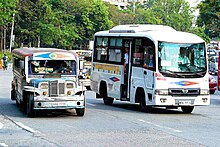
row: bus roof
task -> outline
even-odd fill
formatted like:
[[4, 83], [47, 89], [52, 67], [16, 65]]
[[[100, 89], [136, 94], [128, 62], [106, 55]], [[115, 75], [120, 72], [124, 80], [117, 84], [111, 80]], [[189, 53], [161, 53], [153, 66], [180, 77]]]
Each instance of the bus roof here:
[[[22, 57], [29, 56], [35, 56], [36, 59], [37, 55], [39, 57], [42, 59], [44, 58], [46, 59], [50, 58], [48, 59], [55, 59], [51, 56], [52, 54], [56, 56], [56, 59], [60, 59], [72, 60], [76, 60], [76, 56], [77, 56], [76, 54], [67, 50], [60, 49], [54, 48], [32, 48], [25, 47], [21, 48], [13, 49], [12, 52], [13, 55]], [[40, 54], [42, 54], [41, 58], [40, 55]], [[60, 55], [58, 54], [59, 52], [60, 54]]]
[[155, 30], [151, 31], [144, 32], [128, 33], [109, 33], [109, 31], [102, 31], [95, 33], [95, 36], [104, 36], [121, 37], [146, 37], [154, 41], [162, 41], [166, 42], [181, 43], [199, 43], [204, 42], [204, 40], [198, 36], [194, 34], [185, 32], [169, 30]]
[[116, 26], [109, 30], [109, 33], [130, 33], [145, 32], [155, 30], [166, 30], [175, 31], [175, 29], [169, 26], [161, 25], [144, 24], [143, 24], [133, 24], [129, 25], [120, 25]]

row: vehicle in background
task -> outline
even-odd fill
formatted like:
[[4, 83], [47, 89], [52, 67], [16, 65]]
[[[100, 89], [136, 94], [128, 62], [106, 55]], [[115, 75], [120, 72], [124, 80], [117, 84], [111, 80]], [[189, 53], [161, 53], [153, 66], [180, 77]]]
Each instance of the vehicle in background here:
[[209, 75], [209, 86], [210, 94], [214, 94], [217, 88], [217, 82], [215, 78], [213, 77], [215, 76]]
[[213, 49], [209, 49], [208, 51], [207, 49], [207, 54], [209, 58], [209, 59], [214, 56], [217, 56], [218, 54], [218, 52], [217, 51]]
[[209, 70], [211, 73], [212, 74], [217, 75], [218, 71], [218, 62], [219, 56], [212, 56], [209, 60]]
[[73, 50], [70, 52], [73, 52], [77, 54], [79, 58], [79, 84], [84, 86], [88, 89], [86, 90], [90, 90], [90, 86], [91, 82], [90, 83], [91, 68], [92, 52], [91, 50]]
[[77, 55], [69, 51], [60, 49], [48, 48], [20, 48], [12, 50], [13, 60], [13, 77], [11, 93], [11, 99], [16, 101], [17, 105], [21, 107], [24, 113], [31, 117], [35, 116], [36, 111], [44, 110], [65, 109], [75, 109], [78, 116], [83, 116], [85, 112], [85, 99], [84, 92], [86, 88], [78, 84], [78, 79], [79, 69], [78, 71], [79, 61]]
[[208, 45], [208, 49], [212, 49], [219, 50], [220, 48], [220, 41], [215, 41], [214, 40], [210, 41], [210, 43]]

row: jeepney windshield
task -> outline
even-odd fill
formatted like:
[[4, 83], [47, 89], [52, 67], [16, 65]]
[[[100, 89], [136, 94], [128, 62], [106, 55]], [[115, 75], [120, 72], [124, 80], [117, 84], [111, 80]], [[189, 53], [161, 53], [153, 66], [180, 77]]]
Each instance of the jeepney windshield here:
[[50, 74], [54, 73], [71, 74], [76, 74], [76, 62], [72, 60], [30, 60], [29, 63], [30, 70], [32, 74], [45, 74], [50, 73]]
[[166, 76], [173, 77], [173, 76], [180, 77], [176, 75], [186, 74], [189, 75], [204, 76], [206, 72], [207, 68], [206, 63], [206, 58], [205, 45], [204, 43], [190, 44], [166, 43], [168, 42], [159, 42], [158, 51], [158, 67], [160, 72]]

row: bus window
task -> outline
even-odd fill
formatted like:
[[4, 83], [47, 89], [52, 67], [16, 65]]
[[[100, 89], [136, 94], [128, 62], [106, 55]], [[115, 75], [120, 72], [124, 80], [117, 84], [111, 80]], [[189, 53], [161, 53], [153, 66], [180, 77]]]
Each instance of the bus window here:
[[108, 38], [106, 37], [97, 37], [96, 40], [97, 40], [95, 45], [94, 58], [95, 60], [100, 61], [105, 61], [107, 60], [107, 56], [108, 42]]

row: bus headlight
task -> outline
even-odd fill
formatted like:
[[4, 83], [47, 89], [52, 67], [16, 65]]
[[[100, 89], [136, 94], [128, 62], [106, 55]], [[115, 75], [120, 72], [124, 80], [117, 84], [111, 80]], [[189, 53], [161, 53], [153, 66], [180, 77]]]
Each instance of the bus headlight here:
[[155, 94], [158, 95], [168, 95], [169, 93], [167, 89], [157, 89], [156, 91], [155, 89]]
[[200, 89], [200, 95], [208, 95], [209, 94], [209, 90], [207, 89]]

